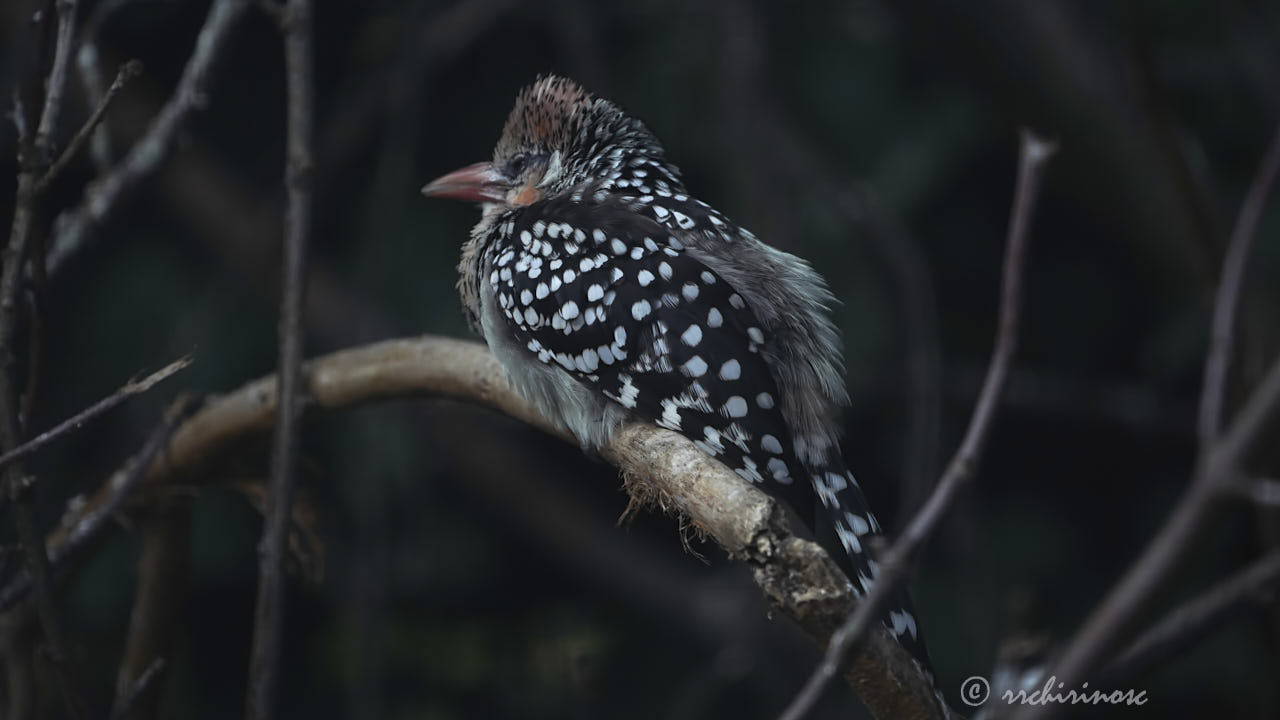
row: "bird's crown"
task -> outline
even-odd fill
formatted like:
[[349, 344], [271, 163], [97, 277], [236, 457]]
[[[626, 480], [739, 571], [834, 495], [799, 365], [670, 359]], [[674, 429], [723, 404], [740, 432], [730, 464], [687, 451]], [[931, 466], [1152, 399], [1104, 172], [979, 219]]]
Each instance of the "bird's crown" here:
[[494, 152], [494, 166], [516, 175], [524, 164], [539, 161], [560, 166], [558, 186], [566, 188], [591, 179], [606, 179], [628, 161], [641, 159], [666, 165], [662, 145], [640, 121], [627, 115], [614, 103], [592, 95], [571, 79], [554, 75], [543, 75], [519, 93]]

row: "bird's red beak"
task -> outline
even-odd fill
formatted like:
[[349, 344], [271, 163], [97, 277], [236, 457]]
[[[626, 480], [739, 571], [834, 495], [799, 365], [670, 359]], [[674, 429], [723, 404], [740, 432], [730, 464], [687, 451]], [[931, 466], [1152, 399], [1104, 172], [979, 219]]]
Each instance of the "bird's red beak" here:
[[458, 200], [476, 203], [504, 202], [511, 183], [489, 162], [480, 162], [454, 171], [432, 181], [422, 188], [424, 196]]

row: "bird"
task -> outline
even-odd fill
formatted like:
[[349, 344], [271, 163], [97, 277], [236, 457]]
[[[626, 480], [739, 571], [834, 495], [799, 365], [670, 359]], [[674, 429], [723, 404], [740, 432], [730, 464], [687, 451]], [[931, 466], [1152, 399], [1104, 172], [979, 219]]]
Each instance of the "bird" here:
[[[681, 434], [747, 481], [790, 504], [815, 534], [834, 531], [836, 558], [856, 594], [866, 594], [878, 574], [868, 544], [883, 532], [840, 452], [837, 412], [848, 403], [840, 336], [829, 311], [836, 301], [824, 280], [807, 261], [767, 244], [686, 189], [681, 173], [647, 125], [563, 76], [543, 75], [519, 92], [489, 161], [476, 163], [437, 178], [422, 188], [423, 195], [480, 204], [481, 218], [462, 247], [457, 286], [468, 323], [486, 341], [517, 393], [589, 451], [601, 448], [624, 422], [643, 419]], [[927, 670], [931, 663], [906, 590], [900, 592], [881, 622]]]

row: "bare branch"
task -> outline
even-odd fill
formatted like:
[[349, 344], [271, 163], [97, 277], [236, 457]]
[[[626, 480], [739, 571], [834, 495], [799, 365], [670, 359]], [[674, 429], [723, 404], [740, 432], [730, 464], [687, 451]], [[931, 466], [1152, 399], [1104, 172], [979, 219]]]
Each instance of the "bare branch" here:
[[[59, 530], [55, 535], [57, 541], [47, 552], [52, 569], [58, 569], [87, 546], [105, 530], [114, 514], [118, 512], [133, 491], [153, 468], [153, 464], [182, 420], [200, 405], [194, 396], [185, 395], [178, 398], [169, 408], [163, 421], [151, 434], [137, 454], [118, 471], [111, 478], [95, 497], [95, 502], [87, 504], [76, 513], [68, 531]], [[30, 573], [17, 576], [0, 591], [0, 611], [5, 611], [12, 607], [33, 589]]]
[[1102, 673], [1109, 683], [1116, 683], [1145, 671], [1158, 662], [1166, 661], [1222, 627], [1244, 607], [1270, 602], [1275, 596], [1275, 584], [1280, 581], [1280, 550], [1274, 550], [1256, 562], [1174, 610], [1132, 642]]
[[[748, 562], [762, 591], [780, 612], [792, 618], [821, 644], [858, 601], [836, 565], [817, 544], [793, 536], [784, 519], [787, 515], [778, 503], [702, 452], [681, 435], [646, 423], [623, 427], [601, 455], [620, 469], [634, 495], [681, 513], [729, 553]], [[549, 424], [508, 386], [501, 366], [480, 343], [429, 336], [415, 339], [387, 341], [321, 357], [308, 363], [309, 408], [332, 410], [375, 401], [419, 394], [483, 404], [568, 441], [572, 438]], [[170, 482], [197, 483], [210, 458], [241, 438], [270, 430], [276, 409], [276, 378], [268, 376], [210, 402], [175, 431], [166, 451], [150, 469], [140, 489], [160, 489]], [[875, 627], [870, 641], [847, 674], [862, 699], [877, 717], [941, 717], [930, 682], [911, 657], [883, 627]], [[89, 515], [97, 515], [112, 493], [104, 487], [69, 516], [76, 527]], [[65, 539], [61, 531], [49, 539], [55, 555]]]
[[56, 0], [56, 7], [58, 22], [53, 61], [46, 85], [44, 104], [35, 138], [35, 146], [42, 164], [52, 161], [53, 132], [56, 133], [65, 88], [70, 56], [75, 33], [76, 0]]
[[302, 370], [306, 262], [311, 216], [313, 120], [313, 70], [311, 8], [309, 0], [288, 0], [279, 19], [284, 45], [287, 102], [286, 177], [287, 201], [283, 258], [282, 306], [279, 324], [279, 369], [280, 385], [274, 437], [271, 478], [267, 490], [263, 536], [259, 549], [259, 581], [248, 680], [246, 717], [255, 720], [268, 720], [276, 715], [274, 711], [280, 657], [284, 602], [284, 565], [296, 478], [301, 400], [307, 382]]
[[[1052, 674], [1068, 687], [1078, 685], [1098, 664], [1102, 657], [1129, 633], [1136, 616], [1169, 581], [1187, 553], [1194, 548], [1218, 503], [1230, 494], [1239, 475], [1244, 456], [1276, 410], [1280, 408], [1280, 357], [1275, 360], [1261, 383], [1251, 393], [1225, 432], [1218, 433], [1217, 423], [1231, 342], [1231, 327], [1247, 259], [1247, 252], [1266, 193], [1262, 186], [1271, 183], [1275, 172], [1267, 167], [1277, 161], [1280, 143], [1274, 141], [1245, 201], [1224, 266], [1214, 321], [1214, 336], [1206, 364], [1206, 376], [1201, 413], [1200, 435], [1203, 440], [1191, 482], [1161, 527], [1126, 572], [1079, 629], [1058, 660]], [[1017, 718], [1047, 717], [1063, 709], [1051, 706], [1021, 706]]]
[[146, 720], [158, 716], [157, 691], [142, 697], [138, 692], [158, 658], [170, 655], [178, 635], [187, 591], [188, 562], [191, 538], [191, 503], [189, 497], [180, 496], [166, 499], [147, 509], [139, 524], [141, 545], [137, 565], [138, 569], [135, 595], [116, 678], [112, 717]]
[[[30, 114], [38, 98], [37, 85], [42, 52], [41, 27], [35, 27], [27, 68], [25, 101], [32, 104], [23, 107], [24, 92], [16, 93], [15, 121], [18, 129], [19, 169], [11, 231], [0, 271], [0, 450], [8, 451], [20, 445], [24, 432], [20, 418], [16, 371], [17, 317], [21, 301], [23, 270], [33, 245], [39, 246], [35, 228], [39, 214], [39, 202], [35, 191], [37, 180], [47, 164], [65, 82], [66, 68], [74, 33], [75, 2], [66, 0], [57, 4], [58, 24], [51, 68], [34, 139], [31, 135]], [[30, 489], [35, 479], [27, 476], [20, 464], [13, 463], [3, 473], [3, 492], [13, 502], [16, 530], [25, 555], [28, 577], [34, 579], [36, 610], [61, 693], [71, 719], [82, 718], [87, 713], [71, 667], [52, 594], [50, 562], [35, 523], [34, 500]]]
[[131, 60], [123, 65], [118, 71], [116, 77], [91, 114], [56, 161], [52, 164], [37, 183], [34, 192], [42, 195], [51, 185], [94, 133], [112, 101], [127, 82], [141, 73], [143, 66], [139, 60]]
[[800, 720], [812, 711], [830, 681], [844, 665], [852, 651], [881, 616], [898, 587], [906, 580], [912, 561], [933, 533], [959, 494], [972, 477], [990, 429], [1017, 342], [1017, 329], [1020, 312], [1022, 272], [1029, 226], [1045, 164], [1055, 151], [1055, 145], [1023, 131], [1017, 183], [1005, 253], [1002, 292], [994, 351], [984, 384], [964, 438], [931, 496], [880, 562], [879, 571], [869, 593], [835, 633], [823, 659], [800, 692], [780, 717], [784, 720]]
[[1278, 126], [1241, 206], [1224, 258], [1222, 272], [1212, 319], [1209, 350], [1205, 365], [1198, 425], [1200, 448], [1206, 448], [1216, 438], [1219, 431], [1225, 398], [1227, 377], [1234, 344], [1234, 329], [1236, 313], [1243, 287], [1247, 262], [1266, 201], [1280, 167], [1280, 126]]
[[122, 720], [127, 717], [137, 701], [150, 687], [155, 678], [163, 671], [166, 666], [165, 658], [157, 657], [146, 668], [129, 689], [128, 693], [124, 696], [123, 701], [114, 708], [110, 716], [111, 720]]
[[1241, 495], [1258, 505], [1270, 508], [1280, 508], [1280, 480], [1269, 478], [1244, 479], [1240, 488]]
[[212, 68], [235, 22], [250, 4], [250, 0], [215, 0], [196, 40], [195, 47], [176, 89], [142, 137], [112, 171], [88, 189], [85, 201], [76, 209], [60, 216], [55, 224], [53, 243], [48, 251], [48, 272], [54, 275], [69, 256], [79, 249], [93, 231], [118, 205], [139, 182], [156, 169], [169, 154], [179, 131], [191, 113], [207, 103], [207, 88]]
[[188, 355], [147, 376], [140, 381], [131, 381], [110, 395], [39, 435], [0, 456], [0, 468], [38, 451], [48, 444], [78, 429], [88, 422], [113, 409], [134, 395], [145, 392], [155, 385], [190, 365], [193, 358]]

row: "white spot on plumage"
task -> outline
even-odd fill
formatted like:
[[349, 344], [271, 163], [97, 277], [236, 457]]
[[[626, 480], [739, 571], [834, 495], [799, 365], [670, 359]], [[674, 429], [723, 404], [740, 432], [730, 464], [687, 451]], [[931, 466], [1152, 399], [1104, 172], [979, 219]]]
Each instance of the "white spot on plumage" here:
[[765, 434], [761, 436], [760, 445], [762, 449], [771, 454], [775, 455], [779, 455], [784, 451], [778, 439], [774, 436], [770, 434]]
[[567, 300], [561, 307], [558, 313], [567, 320], [571, 320], [579, 316], [579, 306], [572, 300]]
[[600, 244], [604, 243], [607, 238], [605, 234], [601, 229], [597, 228], [592, 231], [592, 235], [593, 239], [596, 243]]
[[653, 273], [646, 269], [642, 269], [637, 274], [636, 278], [641, 287], [646, 287], [655, 280]]
[[835, 522], [835, 529], [842, 545], [847, 554], [854, 555], [861, 553], [862, 549], [861, 543], [857, 535], [844, 526], [840, 522]]
[[781, 484], [792, 484], [792, 479], [785, 462], [781, 458], [773, 457], [768, 461], [767, 466], [775, 481]]
[[771, 394], [767, 392], [761, 392], [756, 397], [757, 405], [763, 409], [770, 409], [774, 407], [774, 400]]
[[597, 301], [603, 298], [604, 294], [604, 290], [602, 286], [598, 284], [591, 284], [587, 290], [586, 296], [588, 301]]
[[723, 323], [723, 317], [719, 310], [713, 307], [709, 309], [706, 322], [707, 326], [711, 328], [719, 328]]
[[527, 325], [535, 327], [540, 324], [540, 319], [535, 310], [531, 307], [527, 307], [524, 311], [524, 318]]
[[[660, 205], [655, 204], [651, 206], [657, 219], [661, 220], [667, 217], [669, 213], [668, 209]], [[659, 188], [658, 194], [663, 195], [663, 191]]]
[[859, 536], [868, 534], [871, 530], [870, 524], [862, 516], [846, 511], [845, 516], [850, 528]]
[[615, 237], [611, 242], [611, 248], [614, 253], [618, 255], [621, 255], [626, 253], [628, 249], [626, 244], [621, 240]]
[[729, 304], [736, 309], [743, 309], [745, 306], [745, 301], [736, 293], [732, 293], [729, 297]]
[[681, 340], [688, 346], [695, 347], [702, 341], [702, 331], [699, 325], [695, 324], [690, 324], [686, 330], [681, 336]]
[[580, 260], [579, 267], [580, 272], [587, 272], [595, 268], [595, 264], [593, 258], [585, 257]]
[[747, 332], [750, 339], [756, 344], [763, 343], [764, 339], [763, 331], [756, 327], [748, 327]]
[[696, 284], [692, 283], [687, 283], [682, 286], [682, 294], [686, 301], [694, 301], [698, 296], [699, 290]]
[[636, 407], [636, 399], [639, 393], [639, 388], [632, 383], [632, 379], [630, 375], [620, 375], [622, 383], [618, 400], [625, 408], [632, 408]]
[[695, 355], [682, 365], [682, 370], [688, 377], [700, 377], [705, 374], [708, 368], [707, 364], [699, 355]]
[[723, 363], [719, 371], [719, 379], [728, 381], [739, 380], [741, 372], [740, 363], [735, 359], [731, 359]]
[[740, 396], [734, 395], [729, 398], [725, 403], [723, 407], [723, 412], [729, 417], [733, 417], [738, 418], [746, 416], [747, 412], [747, 404], [744, 398]]
[[646, 300], [639, 300], [632, 305], [631, 312], [634, 319], [638, 321], [642, 320], [649, 315], [652, 309], [650, 303]]
[[659, 273], [663, 278], [665, 280], [670, 280], [673, 274], [673, 271], [670, 265], [665, 261], [661, 261], [658, 266]]
[[663, 399], [661, 404], [663, 409], [663, 413], [661, 419], [657, 421], [658, 425], [677, 431], [681, 429], [681, 418], [677, 404], [670, 399]]

